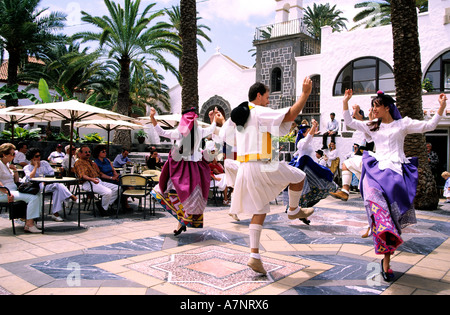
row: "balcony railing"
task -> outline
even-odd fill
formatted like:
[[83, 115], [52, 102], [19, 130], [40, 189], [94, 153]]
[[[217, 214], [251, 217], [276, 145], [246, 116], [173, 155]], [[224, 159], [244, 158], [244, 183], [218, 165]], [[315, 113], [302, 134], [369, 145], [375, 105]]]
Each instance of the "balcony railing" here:
[[308, 35], [302, 40], [301, 56], [307, 55], [318, 54], [320, 53], [320, 42], [310, 37], [308, 32], [306, 26], [301, 19], [297, 19], [280, 23], [263, 26], [256, 29], [254, 40], [259, 41], [267, 40], [280, 37], [292, 35], [303, 34]]
[[275, 24], [271, 24], [266, 26], [259, 27], [256, 29], [255, 38], [256, 41], [265, 40], [271, 38], [299, 34], [299, 33], [308, 34], [306, 27], [301, 19], [293, 20]]

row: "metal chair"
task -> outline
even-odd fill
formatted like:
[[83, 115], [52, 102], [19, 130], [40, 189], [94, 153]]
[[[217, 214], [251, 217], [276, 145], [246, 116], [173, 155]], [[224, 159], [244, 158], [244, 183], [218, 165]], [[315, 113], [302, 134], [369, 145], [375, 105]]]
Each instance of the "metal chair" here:
[[[218, 206], [218, 198], [221, 198], [223, 201], [223, 191], [219, 191], [217, 186], [216, 185], [216, 181], [213, 179], [210, 180], [210, 193], [212, 194], [212, 198], [214, 201], [215, 206]], [[211, 185], [212, 182], [213, 185]]]
[[[86, 207], [89, 211], [92, 203], [94, 205], [93, 210], [94, 217], [96, 217], [96, 209], [94, 200], [100, 200], [101, 197], [97, 193], [93, 192], [92, 184], [90, 181], [91, 190], [89, 191], [83, 189], [82, 186], [81, 179], [76, 175], [78, 182], [75, 186], [73, 191], [72, 192], [74, 195], [78, 197], [78, 208], [79, 216], [80, 216], [82, 197], [86, 198], [87, 202], [85, 203], [83, 211], [86, 211]], [[71, 209], [70, 207], [69, 215], [71, 214], [73, 207], [74, 203], [72, 201]]]
[[[118, 201], [116, 217], [118, 217], [119, 209], [119, 203], [122, 196], [126, 197], [139, 198], [139, 206], [144, 198], [144, 206], [143, 210], [144, 220], [146, 217], [145, 213], [146, 203], [146, 197], [149, 196], [152, 188], [151, 184], [148, 183], [151, 181], [144, 176], [136, 174], [127, 174], [119, 177], [119, 185], [117, 203]], [[150, 201], [150, 213], [152, 213], [151, 200]], [[154, 209], [153, 212], [154, 215]]]
[[[9, 213], [9, 217], [12, 223], [12, 226], [14, 235], [16, 235], [15, 226], [14, 221], [15, 219], [26, 218], [27, 213], [27, 203], [23, 201], [19, 200], [20, 201], [8, 202], [0, 202], [0, 212], [1, 214], [1, 209], [5, 207], [8, 211]], [[7, 187], [1, 186], [0, 187], [0, 188], [4, 188], [7, 190], [7, 194], [10, 195], [10, 191]]]
[[[142, 174], [143, 176], [148, 175], [152, 175], [154, 176], [148, 177], [150, 187], [152, 189], [157, 185], [159, 184], [160, 174], [161, 176], [161, 171], [157, 170], [146, 170], [142, 172]], [[153, 202], [153, 209], [155, 215], [156, 204], [156, 200], [154, 198], [150, 197], [150, 202], [154, 201]]]

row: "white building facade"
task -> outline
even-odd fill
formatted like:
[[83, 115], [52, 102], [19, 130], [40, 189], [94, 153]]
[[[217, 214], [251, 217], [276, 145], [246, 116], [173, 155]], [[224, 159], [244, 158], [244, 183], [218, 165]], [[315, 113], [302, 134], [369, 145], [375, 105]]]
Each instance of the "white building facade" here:
[[[332, 32], [331, 27], [323, 27], [320, 44], [308, 36], [302, 23], [303, 11], [303, 0], [275, 0], [277, 4], [273, 25], [257, 28], [254, 44], [257, 50], [255, 68], [244, 67], [218, 52], [209, 59], [199, 70], [200, 119], [205, 121], [205, 115], [215, 104], [224, 111], [227, 118], [230, 111], [247, 98], [248, 87], [256, 81], [262, 82], [271, 88], [271, 108], [281, 108], [290, 106], [301, 93], [303, 79], [308, 76], [313, 79], [313, 92], [298, 122], [303, 118], [310, 120], [314, 118], [320, 122], [320, 131], [323, 132], [332, 112], [336, 113], [336, 118], [340, 123], [339, 136], [336, 141], [340, 157], [344, 156], [351, 151], [353, 143], [363, 143], [362, 136], [347, 129], [342, 122], [342, 97], [346, 88], [353, 88], [354, 94], [350, 105], [358, 104], [367, 114], [373, 97], [379, 89], [396, 97], [393, 73], [393, 47], [392, 30], [390, 25], [371, 28], [360, 28], [352, 31]], [[437, 100], [439, 93], [450, 91], [450, 0], [429, 0], [429, 10], [418, 17], [423, 79], [428, 78], [432, 81], [433, 90], [423, 94], [423, 106], [427, 119], [438, 106]], [[449, 161], [449, 141], [450, 119], [444, 118], [436, 131], [427, 135], [427, 140], [433, 144], [433, 148], [439, 155], [444, 169], [448, 169]], [[181, 112], [181, 86], [175, 86], [170, 91], [174, 114]], [[313, 144], [315, 150], [322, 148], [322, 137], [316, 135]]]

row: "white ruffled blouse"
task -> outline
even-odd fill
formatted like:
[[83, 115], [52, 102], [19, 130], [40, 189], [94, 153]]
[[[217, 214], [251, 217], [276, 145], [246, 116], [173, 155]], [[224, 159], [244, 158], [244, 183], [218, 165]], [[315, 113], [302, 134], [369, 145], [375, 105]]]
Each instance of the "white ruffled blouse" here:
[[410, 163], [404, 152], [404, 143], [405, 137], [409, 134], [430, 132], [435, 129], [442, 117], [436, 114], [431, 120], [426, 121], [416, 120], [407, 117], [388, 123], [381, 123], [379, 131], [371, 131], [367, 121], [359, 121], [352, 118], [348, 110], [343, 112], [344, 120], [347, 126], [365, 133], [371, 137], [375, 144], [376, 152], [369, 151], [369, 154], [375, 158], [379, 163], [379, 167], [381, 170], [389, 168], [402, 175], [402, 163]]
[[[179, 155], [175, 149], [172, 153], [172, 157], [175, 159], [180, 158], [186, 161], [190, 161], [197, 162], [203, 159], [202, 149], [201, 144], [202, 144], [201, 140], [206, 137], [212, 134], [216, 128], [216, 124], [214, 121], [209, 127], [205, 128], [200, 127], [197, 123], [193, 128], [195, 128], [194, 150], [192, 155]], [[178, 145], [180, 145], [183, 138], [183, 136], [178, 129], [168, 130], [163, 130], [158, 124], [155, 129], [159, 136], [171, 139], [171, 140], [175, 140]]]

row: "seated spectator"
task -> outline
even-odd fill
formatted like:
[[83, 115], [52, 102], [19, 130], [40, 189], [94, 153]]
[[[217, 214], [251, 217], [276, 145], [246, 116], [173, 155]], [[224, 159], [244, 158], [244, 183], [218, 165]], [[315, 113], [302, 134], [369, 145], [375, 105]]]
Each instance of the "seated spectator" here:
[[148, 169], [155, 170], [158, 168], [156, 167], [161, 168], [164, 164], [164, 163], [161, 158], [161, 157], [158, 152], [157, 152], [155, 147], [151, 147], [150, 150], [150, 155], [146, 156], [146, 165]]
[[113, 167], [117, 168], [121, 168], [127, 165], [132, 164], [131, 160], [128, 158], [129, 150], [125, 148], [122, 151], [122, 153], [117, 155], [113, 162]]
[[100, 171], [100, 178], [104, 181], [113, 183], [118, 184], [119, 175], [114, 168], [112, 162], [106, 157], [107, 153], [107, 147], [104, 145], [97, 145], [93, 151], [93, 155], [94, 161], [97, 165]]
[[54, 164], [61, 164], [66, 154], [63, 151], [63, 146], [60, 144], [58, 144], [55, 151], [54, 151], [49, 155], [47, 160], [51, 163]]
[[26, 219], [24, 228], [25, 232], [32, 233], [41, 233], [41, 232], [34, 223], [34, 219], [40, 217], [41, 203], [41, 196], [40, 192], [36, 195], [23, 193], [18, 192], [16, 183], [19, 182], [19, 178], [17, 169], [14, 164], [10, 163], [13, 161], [15, 154], [15, 146], [9, 142], [4, 144], [0, 145], [0, 186], [7, 187], [10, 191], [11, 195], [7, 195], [7, 190], [3, 188], [0, 189], [0, 202], [12, 202], [21, 200], [27, 203], [27, 208]]
[[[69, 149], [70, 151], [70, 145], [66, 145], [65, 150], [66, 154], [61, 164], [62, 172], [63, 172], [67, 175], [70, 175], [68, 174], [73, 173], [73, 168], [77, 159], [76, 151], [77, 149], [76, 148], [72, 146], [71, 151], [70, 153]], [[71, 164], [71, 170], [72, 171], [68, 172], [69, 166], [69, 160], [70, 156], [72, 157]]]
[[324, 154], [322, 150], [318, 150], [314, 152], [316, 153], [316, 156], [317, 160], [318, 159], [317, 163], [322, 166], [327, 166], [327, 163], [325, 159], [324, 158]]
[[17, 149], [15, 152], [15, 156], [13, 162], [14, 164], [18, 164], [19, 165], [23, 168], [25, 166], [29, 164], [29, 162], [26, 158], [26, 154], [28, 150], [28, 146], [25, 142], [21, 142], [17, 145]]
[[[24, 170], [26, 178], [29, 179], [37, 177], [43, 177], [49, 175], [54, 177], [54, 171], [50, 165], [47, 161], [41, 161], [41, 153], [39, 149], [35, 148], [31, 148], [27, 153], [27, 158], [30, 162], [30, 164], [24, 167]], [[63, 221], [59, 213], [63, 208], [63, 202], [70, 200], [76, 201], [77, 197], [70, 192], [66, 186], [60, 183], [51, 183], [46, 185], [46, 192], [52, 192], [53, 196], [53, 200], [52, 213], [51, 218], [55, 221], [59, 222]], [[40, 183], [41, 192], [45, 183]]]
[[[100, 173], [100, 177], [103, 181], [112, 183], [119, 184], [119, 180], [120, 174], [117, 173], [113, 166], [113, 164], [106, 156], [107, 152], [106, 151], [107, 147], [104, 145], [97, 145], [93, 151], [94, 162], [98, 166]], [[126, 197], [122, 197], [121, 202], [123, 208], [126, 209], [131, 209], [131, 208]]]
[[335, 113], [330, 113], [330, 120], [327, 124], [326, 130], [323, 135], [323, 143], [322, 150], [326, 150], [327, 148], [327, 139], [329, 135], [331, 137], [331, 141], [336, 142], [335, 139], [338, 133], [339, 128], [339, 124], [337, 120], [335, 118]]
[[331, 141], [329, 145], [329, 149], [327, 153], [324, 155], [324, 159], [325, 159], [327, 163], [327, 167], [329, 167], [333, 174], [334, 174], [339, 167], [339, 164], [340, 160], [338, 155], [338, 151], [337, 151], [335, 142]]
[[102, 197], [101, 201], [95, 202], [99, 212], [103, 216], [108, 215], [107, 209], [112, 206], [117, 198], [118, 190], [118, 185], [111, 183], [105, 182], [100, 179], [100, 172], [97, 165], [92, 161], [90, 159], [91, 151], [88, 145], [82, 145], [80, 148], [79, 158], [76, 162], [74, 168], [75, 172], [82, 182], [82, 188], [87, 191], [91, 191], [91, 183], [92, 185], [92, 191], [101, 195]]

